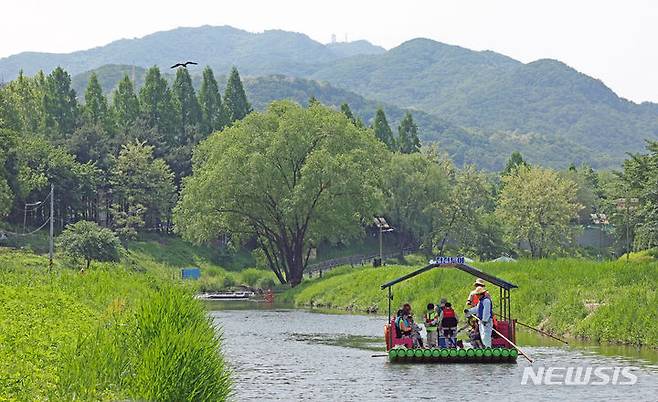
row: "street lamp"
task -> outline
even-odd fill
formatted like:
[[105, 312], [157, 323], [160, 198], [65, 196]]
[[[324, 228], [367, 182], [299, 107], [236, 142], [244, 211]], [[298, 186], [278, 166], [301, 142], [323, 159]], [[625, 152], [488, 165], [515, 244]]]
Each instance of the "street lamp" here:
[[382, 265], [383, 261], [383, 243], [382, 236], [383, 232], [390, 232], [394, 230], [386, 221], [384, 217], [375, 217], [374, 220], [375, 225], [379, 228], [379, 263], [373, 265], [378, 266]]

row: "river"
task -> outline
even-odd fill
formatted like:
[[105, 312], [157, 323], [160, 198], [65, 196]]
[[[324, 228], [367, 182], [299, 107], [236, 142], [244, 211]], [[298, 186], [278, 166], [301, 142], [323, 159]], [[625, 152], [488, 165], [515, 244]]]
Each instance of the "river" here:
[[[255, 303], [208, 303], [215, 325], [222, 328], [224, 353], [235, 374], [235, 401], [300, 400], [339, 401], [425, 400], [429, 399], [442, 400], [561, 401], [658, 401], [658, 353], [652, 350], [638, 351], [629, 348], [601, 347], [591, 345], [563, 346], [527, 333], [519, 333], [520, 346], [536, 361], [532, 366], [535, 374], [551, 367], [597, 368], [613, 377], [614, 367], [626, 368], [637, 379], [634, 385], [622, 385], [631, 379], [617, 373], [617, 385], [535, 385], [530, 377], [522, 384], [523, 372], [530, 364], [519, 355], [517, 364], [480, 365], [476, 364], [390, 364], [386, 358], [370, 356], [382, 353], [384, 318], [375, 316], [323, 313], [296, 309], [264, 308]], [[553, 369], [557, 381], [564, 377], [565, 369]], [[592, 382], [602, 382], [598, 377], [592, 375]]]

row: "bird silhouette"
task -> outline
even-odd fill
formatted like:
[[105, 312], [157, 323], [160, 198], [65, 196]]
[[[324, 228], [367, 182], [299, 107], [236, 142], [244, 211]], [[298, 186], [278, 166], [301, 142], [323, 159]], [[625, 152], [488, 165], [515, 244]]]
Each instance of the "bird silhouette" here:
[[198, 63], [192, 61], [188, 61], [184, 63], [177, 63], [170, 67], [172, 69], [179, 67], [183, 67], [185, 68], [189, 65], [197, 65]]

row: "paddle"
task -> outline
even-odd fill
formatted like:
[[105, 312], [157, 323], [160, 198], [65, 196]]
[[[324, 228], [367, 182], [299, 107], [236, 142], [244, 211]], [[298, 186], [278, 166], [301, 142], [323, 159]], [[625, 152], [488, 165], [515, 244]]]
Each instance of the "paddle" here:
[[568, 345], [568, 342], [564, 340], [550, 334], [538, 329], [523, 323], [517, 320], [516, 323], [522, 326], [533, 330], [541, 334], [549, 337], [556, 340]]
[[[525, 353], [515, 344], [502, 334], [494, 328], [492, 326], [492, 330], [511, 345], [522, 355], [531, 363], [533, 363], [533, 360]], [[475, 315], [471, 315], [476, 319], [481, 323], [481, 320]]]

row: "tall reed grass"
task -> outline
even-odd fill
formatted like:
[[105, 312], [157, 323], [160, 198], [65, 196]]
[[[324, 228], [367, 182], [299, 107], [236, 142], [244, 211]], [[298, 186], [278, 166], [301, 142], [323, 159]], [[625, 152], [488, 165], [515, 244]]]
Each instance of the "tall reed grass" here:
[[58, 265], [51, 271], [47, 269], [47, 259], [29, 253], [0, 250], [0, 335], [0, 400], [116, 400], [120, 399], [174, 401], [224, 401], [231, 391], [230, 373], [221, 354], [221, 343], [201, 304], [194, 300], [189, 290], [172, 282], [159, 271], [144, 273], [121, 264], [95, 264], [96, 268], [83, 275]]

